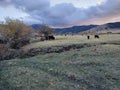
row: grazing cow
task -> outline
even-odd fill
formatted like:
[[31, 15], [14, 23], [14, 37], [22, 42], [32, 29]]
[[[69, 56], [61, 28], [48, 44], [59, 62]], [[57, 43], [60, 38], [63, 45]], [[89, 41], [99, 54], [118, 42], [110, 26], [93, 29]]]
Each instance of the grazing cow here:
[[99, 35], [94, 35], [94, 38], [100, 38]]
[[55, 37], [52, 35], [48, 36], [45, 36], [45, 40], [55, 40]]
[[50, 37], [49, 35], [49, 40], [55, 40], [55, 38], [52, 34]]
[[90, 36], [88, 34], [87, 39], [90, 39]]

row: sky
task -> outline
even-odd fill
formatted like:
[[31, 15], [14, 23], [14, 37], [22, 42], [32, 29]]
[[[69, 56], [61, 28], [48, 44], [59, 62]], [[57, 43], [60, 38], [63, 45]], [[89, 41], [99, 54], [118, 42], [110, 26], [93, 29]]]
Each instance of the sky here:
[[110, 22], [119, 22], [120, 20], [120, 0], [0, 0], [0, 22], [4, 21], [6, 20], [4, 19], [8, 17], [14, 19], [18, 19], [22, 21], [27, 24], [44, 24], [48, 25], [52, 27], [58, 28], [62, 28], [76, 26], [84, 25], [95, 24], [99, 25]]

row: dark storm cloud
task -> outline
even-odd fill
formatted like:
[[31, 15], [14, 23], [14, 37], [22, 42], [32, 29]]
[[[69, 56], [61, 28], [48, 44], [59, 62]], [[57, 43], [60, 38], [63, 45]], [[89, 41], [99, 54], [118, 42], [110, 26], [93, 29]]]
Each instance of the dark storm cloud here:
[[28, 19], [42, 23], [43, 23], [56, 27], [63, 27], [76, 25], [85, 24], [89, 24], [93, 22], [95, 23], [96, 22], [101, 21], [101, 23], [104, 23], [106, 19], [107, 20], [115, 17], [119, 17], [120, 13], [120, 0], [109, 0], [105, 3], [103, 3], [103, 4], [88, 8], [89, 9], [77, 8], [72, 5], [74, 4], [66, 3], [58, 4], [54, 6], [51, 7], [50, 4], [49, 0], [0, 0], [0, 6], [4, 7], [2, 6], [14, 5], [16, 8], [21, 9], [25, 12], [29, 14], [31, 16]]

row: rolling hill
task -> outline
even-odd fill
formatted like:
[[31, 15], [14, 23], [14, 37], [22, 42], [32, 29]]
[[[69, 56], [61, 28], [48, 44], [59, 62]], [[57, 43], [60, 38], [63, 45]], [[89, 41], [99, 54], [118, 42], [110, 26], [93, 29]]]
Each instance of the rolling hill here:
[[95, 32], [108, 31], [112, 31], [110, 30], [114, 31], [112, 30], [116, 31], [114, 30], [120, 30], [120, 22], [117, 22], [113, 23], [109, 23], [97, 26], [97, 27], [92, 28], [89, 30], [87, 30], [91, 32]]
[[88, 25], [84, 26], [75, 26], [68, 28], [59, 29], [55, 29], [54, 32], [58, 34], [64, 34], [71, 33], [76, 34], [80, 32], [88, 30], [97, 26], [98, 25]]
[[[112, 30], [120, 30], [120, 22], [115, 22], [113, 23], [109, 23], [101, 25], [90, 25], [76, 26], [71, 27], [67, 28], [54, 28], [54, 33], [57, 34], [66, 34], [70, 33], [75, 34], [82, 32], [90, 32], [88, 31], [93, 32], [97, 32], [107, 30], [107, 31]], [[34, 24], [30, 26], [35, 30], [38, 30], [36, 29], [41, 28], [45, 26], [41, 24]]]
[[[74, 34], [84, 31], [88, 30], [97, 26], [98, 25], [88, 25], [84, 26], [75, 26], [68, 28], [53, 28], [55, 34], [63, 34], [74, 33]], [[38, 30], [36, 29], [41, 28], [45, 26], [46, 25], [38, 24], [34, 24], [30, 26], [35, 30]]]

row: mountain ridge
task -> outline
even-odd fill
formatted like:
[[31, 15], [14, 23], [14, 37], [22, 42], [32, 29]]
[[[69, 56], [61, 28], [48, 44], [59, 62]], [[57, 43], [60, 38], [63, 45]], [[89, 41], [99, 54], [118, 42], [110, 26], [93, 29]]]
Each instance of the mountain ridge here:
[[[82, 32], [92, 31], [96, 32], [105, 30], [116, 29], [120, 29], [120, 22], [113, 22], [111, 23], [112, 22], [101, 25], [89, 25], [75, 26], [67, 28], [52, 28], [54, 29], [54, 33], [57, 34], [66, 34], [70, 33], [75, 34]], [[34, 24], [30, 26], [35, 30], [38, 30], [36, 29], [41, 28], [45, 26], [46, 25], [38, 24]]]

